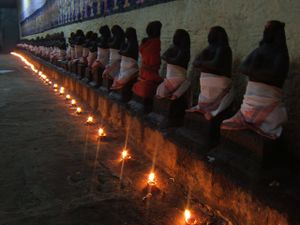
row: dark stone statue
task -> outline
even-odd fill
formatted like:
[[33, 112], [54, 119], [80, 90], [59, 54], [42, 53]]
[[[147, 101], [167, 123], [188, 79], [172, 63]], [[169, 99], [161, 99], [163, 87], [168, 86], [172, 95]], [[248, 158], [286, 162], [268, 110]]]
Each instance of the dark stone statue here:
[[189, 81], [187, 81], [187, 69], [190, 58], [190, 37], [187, 31], [182, 29], [178, 29], [175, 33], [173, 39], [173, 44], [166, 50], [162, 56], [162, 58], [167, 64], [167, 73], [163, 83], [160, 84], [157, 89], [156, 96], [158, 98], [167, 98], [176, 99], [182, 96], [186, 92], [190, 85]]
[[92, 86], [98, 86], [101, 84], [102, 80], [102, 74], [105, 68], [108, 63], [109, 57], [109, 43], [111, 40], [111, 32], [108, 26], [104, 25], [105, 26], [101, 26], [99, 30], [100, 36], [97, 41], [97, 57], [94, 61], [91, 67], [92, 79]]
[[[119, 52], [121, 56], [120, 72], [119, 73], [115, 78], [114, 76], [114, 82], [111, 88], [113, 90], [119, 90], [123, 88], [125, 86], [134, 79], [136, 78], [139, 70], [137, 62], [138, 58], [138, 43], [136, 31], [134, 28], [130, 27], [126, 29], [125, 36], [125, 40]], [[131, 83], [130, 91], [131, 92], [132, 85]]]
[[232, 56], [232, 52], [228, 41], [228, 37], [225, 29], [219, 26], [211, 27], [208, 37], [209, 46], [204, 49], [196, 58], [193, 64], [194, 67], [200, 69], [201, 73], [200, 82], [200, 94], [198, 100], [198, 104], [194, 107], [188, 110], [188, 112], [198, 112], [204, 115], [207, 120], [210, 120], [226, 109], [230, 106], [233, 100], [233, 93], [231, 89], [231, 83]]
[[289, 57], [284, 30], [285, 24], [279, 21], [269, 21], [265, 27], [263, 38], [259, 45], [242, 63], [239, 70], [241, 73], [247, 75], [249, 79], [243, 102], [239, 111], [235, 116], [223, 122], [222, 129], [231, 130], [240, 130], [249, 129], [254, 131], [261, 135], [271, 139], [276, 139], [280, 137], [282, 132], [282, 125], [287, 119], [287, 114], [282, 101], [283, 94], [281, 89], [289, 71]]
[[109, 50], [109, 59], [104, 71], [102, 75], [104, 84], [103, 85], [103, 90], [107, 91], [108, 90], [109, 90], [113, 82], [113, 79], [117, 76], [118, 76], [120, 70], [121, 56], [119, 53], [125, 38], [125, 34], [123, 30], [120, 26], [116, 25], [114, 25], [111, 30], [112, 34], [112, 36], [111, 40], [108, 44]]

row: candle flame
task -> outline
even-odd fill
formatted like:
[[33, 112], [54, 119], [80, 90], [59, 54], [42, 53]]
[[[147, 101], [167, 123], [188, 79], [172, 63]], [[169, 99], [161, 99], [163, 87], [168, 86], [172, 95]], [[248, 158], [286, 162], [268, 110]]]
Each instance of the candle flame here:
[[64, 94], [64, 87], [61, 87], [60, 90], [60, 95]]
[[71, 98], [71, 97], [68, 93], [66, 96], [66, 100], [70, 100]]
[[148, 177], [148, 184], [151, 185], [155, 185], [156, 181], [155, 183], [155, 173], [153, 172], [151, 172]]
[[54, 89], [58, 88], [58, 84], [56, 82], [53, 86]]
[[107, 135], [106, 134], [103, 128], [99, 128], [98, 131], [98, 135], [99, 137], [103, 137]]
[[89, 116], [87, 120], [87, 124], [92, 124], [94, 120], [92, 116]]
[[74, 106], [76, 105], [76, 100], [74, 99], [71, 100], [71, 105]]
[[76, 112], [78, 114], [80, 114], [82, 111], [81, 107], [77, 107]]
[[186, 209], [184, 212], [185, 222], [188, 223], [189, 223], [189, 221], [191, 218], [191, 214], [190, 210]]

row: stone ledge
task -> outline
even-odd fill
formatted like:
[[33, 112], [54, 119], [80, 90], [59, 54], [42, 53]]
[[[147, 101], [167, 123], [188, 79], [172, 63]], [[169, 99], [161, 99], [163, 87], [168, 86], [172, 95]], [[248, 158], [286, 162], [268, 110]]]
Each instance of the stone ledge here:
[[157, 166], [173, 177], [186, 189], [192, 190], [193, 195], [205, 203], [218, 210], [237, 224], [249, 225], [300, 224], [299, 214], [297, 210], [300, 200], [285, 194], [279, 189], [274, 190], [265, 185], [248, 182], [240, 178], [239, 172], [234, 170], [226, 165], [219, 163], [209, 163], [205, 154], [200, 155], [187, 149], [183, 146], [176, 145], [168, 136], [173, 130], [168, 130], [160, 131], [150, 126], [144, 118], [133, 115], [128, 108], [126, 104], [117, 102], [112, 100], [106, 95], [97, 90], [90, 87], [67, 72], [51, 64], [26, 53], [29, 58], [38, 68], [76, 94], [89, 104], [93, 110], [97, 111], [103, 119], [112, 125], [119, 128], [125, 128], [130, 126], [130, 141], [139, 149], [143, 149], [145, 155], [151, 158], [156, 154]]

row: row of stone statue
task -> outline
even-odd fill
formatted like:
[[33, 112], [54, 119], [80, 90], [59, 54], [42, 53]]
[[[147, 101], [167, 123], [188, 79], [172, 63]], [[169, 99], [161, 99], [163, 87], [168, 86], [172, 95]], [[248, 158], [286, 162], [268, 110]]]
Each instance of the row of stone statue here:
[[[120, 26], [116, 25], [111, 28], [102, 25], [99, 31], [100, 35], [91, 31], [84, 34], [82, 30], [78, 30], [69, 37], [67, 46], [63, 33], [51, 35], [33, 40], [24, 40], [18, 46], [53, 62], [59, 62], [66, 65], [65, 68], [82, 74], [81, 78], [85, 78], [95, 86], [99, 86], [103, 81], [110, 82], [110, 91], [118, 91], [130, 87], [134, 95], [144, 99], [163, 99], [167, 98], [173, 101], [184, 96], [190, 86], [190, 82], [187, 76], [187, 70], [190, 59], [190, 36], [186, 30], [177, 29], [173, 37], [173, 41], [169, 48], [161, 55], [161, 44], [160, 37], [162, 25], [158, 20], [149, 23], [146, 29], [147, 37], [143, 39], [139, 46], [136, 30], [130, 26], [125, 32]], [[249, 78], [243, 102], [238, 112], [232, 117], [223, 121], [221, 125], [221, 129], [236, 130], [250, 129], [268, 138], [275, 139], [281, 135], [283, 122], [287, 121], [287, 114], [282, 101], [282, 87], [289, 71], [289, 58], [284, 29], [285, 24], [279, 21], [269, 21], [265, 27], [262, 39], [257, 48], [250, 53], [240, 65], [238, 72], [245, 75]], [[231, 105], [234, 98], [231, 76], [232, 72], [232, 53], [225, 29], [219, 26], [211, 27], [208, 37], [208, 46], [203, 49], [193, 62], [193, 67], [201, 70], [200, 83], [200, 93], [197, 105], [187, 110], [188, 112], [201, 113], [207, 120], [211, 120]], [[165, 61], [167, 65], [165, 78], [159, 75], [161, 59]], [[141, 59], [139, 66], [138, 59], [140, 54]]]

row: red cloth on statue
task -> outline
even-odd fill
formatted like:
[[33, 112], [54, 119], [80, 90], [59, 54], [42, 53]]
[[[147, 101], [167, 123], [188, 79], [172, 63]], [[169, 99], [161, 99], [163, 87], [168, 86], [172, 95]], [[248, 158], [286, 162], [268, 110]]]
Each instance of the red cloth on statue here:
[[150, 98], [154, 96], [158, 85], [162, 80], [162, 79], [159, 75], [160, 64], [161, 62], [160, 55], [161, 47], [161, 43], [159, 38], [155, 38], [157, 39], [152, 39], [148, 40], [140, 45], [140, 49], [139, 50], [141, 54], [142, 58], [142, 65], [140, 69], [139, 79], [137, 83], [133, 86], [133, 92], [137, 95], [141, 97], [147, 98], [148, 97]]

